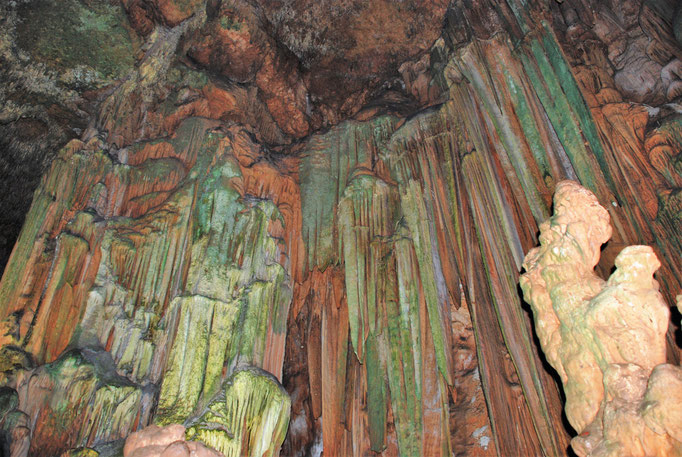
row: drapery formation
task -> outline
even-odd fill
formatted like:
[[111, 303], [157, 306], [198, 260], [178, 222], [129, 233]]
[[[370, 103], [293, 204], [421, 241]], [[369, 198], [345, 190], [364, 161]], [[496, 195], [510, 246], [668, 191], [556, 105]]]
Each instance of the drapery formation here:
[[[143, 16], [143, 2], [123, 2], [132, 24], [146, 40], [144, 51], [126, 78], [104, 95], [88, 128], [62, 148], [42, 178], [0, 285], [2, 379], [8, 404], [3, 426], [13, 446], [34, 455], [55, 455], [81, 446], [101, 450], [149, 424], [184, 424], [188, 437], [231, 455], [282, 451], [283, 456], [323, 450], [326, 455], [565, 455], [572, 432], [563, 425], [560, 388], [544, 364], [518, 285], [523, 255], [538, 244], [538, 226], [550, 216], [556, 183], [571, 178], [591, 190], [608, 212], [615, 230], [596, 270], [605, 277], [623, 245], [651, 244], [663, 264], [657, 279], [669, 304], [681, 288], [679, 188], [682, 182], [677, 161], [682, 143], [678, 104], [679, 15], [672, 1], [633, 2], [637, 9], [586, 2], [453, 2], [445, 12], [441, 37], [434, 35], [429, 50], [400, 66], [401, 89], [384, 88], [376, 100], [358, 88], [343, 106], [312, 92], [327, 80], [298, 74], [314, 68], [330, 71], [330, 64], [312, 57], [300, 68], [284, 61], [273, 43], [282, 29], [263, 34], [257, 21], [285, 17], [238, 2], [157, 2], [161, 16]], [[680, 361], [671, 326], [665, 357], [670, 363]], [[364, 53], [348, 79], [357, 83]]]

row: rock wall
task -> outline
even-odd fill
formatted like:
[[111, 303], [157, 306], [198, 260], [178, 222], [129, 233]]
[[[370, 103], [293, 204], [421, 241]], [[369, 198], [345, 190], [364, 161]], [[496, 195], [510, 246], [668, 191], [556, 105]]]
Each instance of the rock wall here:
[[[96, 72], [90, 85], [73, 86], [59, 97], [91, 100], [78, 136], [53, 152], [0, 283], [1, 377], [10, 404], [1, 421], [5, 446], [17, 455], [56, 455], [85, 448], [110, 456], [127, 435], [148, 425], [184, 424], [187, 437], [227, 454], [288, 455], [566, 455], [572, 432], [562, 422], [561, 388], [539, 351], [544, 335], [534, 327], [517, 285], [525, 252], [537, 245], [538, 228], [550, 215], [554, 190], [564, 178], [579, 181], [606, 207], [615, 230], [596, 270], [605, 277], [622, 246], [650, 244], [663, 263], [657, 277], [668, 303], [681, 289], [678, 193], [682, 177], [676, 160], [682, 147], [678, 90], [679, 8], [673, 1], [592, 2], [486, 1], [421, 2], [330, 5], [330, 15], [303, 2], [181, 1], [126, 0], [120, 4], [135, 63], [90, 60], [87, 42], [77, 41], [76, 61], [54, 58], [41, 40], [19, 40], [32, 17], [25, 4], [7, 5], [2, 31], [17, 46], [1, 49], [8, 65], [4, 96], [19, 100], [22, 86], [36, 103], [61, 75], [82, 64]], [[95, 2], [73, 1], [82, 27], [115, 27], [117, 22]], [[674, 334], [680, 318], [675, 313], [659, 357], [675, 365], [680, 360]], [[53, 15], [54, 3], [34, 0]], [[10, 136], [23, 125], [12, 119]], [[52, 144], [38, 136], [35, 145]]]
[[[5, 344], [9, 351], [26, 352], [40, 368], [26, 373], [16, 365], [9, 365], [7, 377], [19, 393], [20, 409], [30, 415], [33, 432], [32, 456], [123, 438], [139, 425], [155, 420], [160, 423], [185, 421], [193, 411], [201, 410], [221, 389], [222, 380], [240, 365], [254, 365], [276, 374], [281, 372], [288, 310], [292, 293], [287, 249], [281, 231], [285, 218], [272, 200], [244, 192], [244, 180], [232, 141], [246, 148], [257, 146], [240, 137], [243, 132], [219, 132], [215, 122], [198, 118], [185, 121], [171, 139], [138, 144], [128, 150], [104, 151], [102, 141], [72, 142], [62, 151], [36, 193], [29, 220], [34, 224], [21, 234], [32, 239], [27, 250], [17, 248], [3, 278], [2, 295], [6, 303]], [[82, 415], [115, 423], [99, 423], [99, 429]]]

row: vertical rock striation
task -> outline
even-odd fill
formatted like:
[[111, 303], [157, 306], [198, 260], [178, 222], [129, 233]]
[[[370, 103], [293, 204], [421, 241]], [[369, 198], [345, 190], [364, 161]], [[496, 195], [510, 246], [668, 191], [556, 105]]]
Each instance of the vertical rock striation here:
[[[58, 453], [71, 447], [88, 446], [121, 438], [154, 416], [158, 423], [183, 422], [206, 406], [238, 364], [252, 364], [277, 374], [281, 372], [288, 307], [292, 298], [285, 243], [279, 235], [285, 220], [273, 202], [257, 195], [241, 194], [243, 177], [228, 134], [215, 130], [216, 122], [191, 118], [179, 126], [174, 138], [144, 143], [125, 150], [106, 150], [94, 139], [87, 145], [75, 141], [65, 148], [39, 188], [22, 243], [31, 244], [14, 252], [2, 286], [7, 344], [25, 348], [42, 367], [16, 379], [21, 409], [32, 419], [32, 455]], [[289, 411], [283, 406], [277, 416], [284, 422]], [[71, 347], [83, 348], [81, 352], [61, 354]]]
[[[634, 273], [636, 252], [617, 258], [617, 274], [605, 289], [592, 270], [607, 273], [622, 246], [649, 244], [663, 262], [657, 278], [668, 302], [682, 289], [680, 220], [679, 8], [670, 0], [540, 2], [536, 0], [496, 2], [482, 0], [367, 2], [125, 0], [115, 7], [110, 2], [69, 0], [62, 15], [51, 0], [24, 0], [0, 7], [1, 81], [0, 133], [11, 152], [50, 150], [52, 154], [0, 284], [0, 397], [9, 403], [0, 413], [1, 443], [17, 455], [108, 454], [129, 434], [152, 424], [185, 426], [188, 443], [199, 441], [227, 455], [276, 455], [281, 443], [283, 455], [566, 455], [570, 438], [562, 420], [561, 391], [536, 344], [538, 338], [549, 361], [566, 372], [568, 415], [574, 427], [588, 430], [600, 416], [607, 422], [642, 400], [648, 409], [630, 422], [662, 435], [676, 437], [675, 420], [659, 397], [675, 372], [642, 365], [650, 385], [626, 398], [617, 383], [639, 376], [628, 367], [643, 355], [625, 341], [597, 334], [615, 327], [606, 309], [631, 291], [618, 277]], [[551, 213], [553, 192], [563, 179], [577, 180], [607, 206], [601, 213], [602, 240], [615, 227], [599, 263], [591, 256], [576, 282], [587, 299], [600, 293], [602, 308], [591, 317], [592, 341], [611, 341], [565, 357], [589, 361], [593, 369], [577, 372], [552, 345], [563, 331], [545, 299], [546, 323], [534, 329], [517, 285], [525, 253], [538, 244], [537, 231]], [[679, 318], [673, 314], [673, 325], [656, 324], [655, 365], [680, 361], [674, 335]], [[599, 433], [573, 440], [592, 450], [615, 437], [605, 425]], [[101, 54], [79, 37], [88, 32], [96, 44], [114, 35], [127, 38]], [[54, 40], [31, 34], [43, 16], [55, 17]], [[605, 382], [602, 391], [577, 382], [589, 373]], [[641, 292], [652, 289], [649, 273], [641, 272]], [[584, 331], [566, 331], [565, 340], [582, 340]], [[67, 136], [63, 123], [79, 128]]]
[[226, 457], [250, 456], [255, 457], [271, 457], [277, 455], [285, 437], [289, 421], [290, 401], [288, 394], [274, 377], [267, 372], [254, 367], [239, 367], [228, 380], [223, 394], [216, 397], [208, 406], [206, 412], [193, 422], [187, 433], [188, 439], [202, 442], [219, 451]]

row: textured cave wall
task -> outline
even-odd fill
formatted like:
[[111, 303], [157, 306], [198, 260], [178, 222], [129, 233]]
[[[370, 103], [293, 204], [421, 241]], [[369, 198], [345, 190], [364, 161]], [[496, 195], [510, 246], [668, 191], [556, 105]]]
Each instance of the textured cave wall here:
[[[20, 455], [55, 455], [84, 445], [106, 455], [130, 433], [152, 423], [184, 423], [188, 437], [232, 455], [259, 452], [265, 442], [281, 443], [286, 455], [476, 455], [566, 455], [572, 430], [564, 424], [560, 389], [541, 356], [517, 282], [524, 254], [537, 244], [538, 227], [550, 214], [555, 183], [567, 178], [581, 182], [608, 208], [615, 231], [596, 270], [606, 277], [620, 248], [633, 244], [651, 244], [664, 264], [657, 276], [669, 304], [681, 288], [680, 187], [680, 8], [674, 1], [584, 2], [363, 2], [122, 1], [31, 1], [3, 4], [0, 144], [8, 191], [2, 198], [6, 245], [12, 244], [39, 174], [45, 170], [0, 284], [3, 399], [2, 439]], [[679, 362], [679, 315], [673, 314], [667, 345], [668, 362]], [[254, 378], [252, 391], [238, 386], [245, 373]]]

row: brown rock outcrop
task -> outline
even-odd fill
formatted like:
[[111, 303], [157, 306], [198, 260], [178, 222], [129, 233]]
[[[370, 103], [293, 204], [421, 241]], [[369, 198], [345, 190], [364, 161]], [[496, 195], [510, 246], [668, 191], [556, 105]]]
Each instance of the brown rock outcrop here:
[[314, 1], [308, 0], [297, 0], [289, 2], [258, 0], [258, 4], [276, 39], [294, 55], [301, 64], [305, 81], [310, 93], [311, 103], [322, 105], [322, 111], [331, 113], [330, 118], [340, 119], [353, 114], [370, 98], [371, 94], [389, 81], [397, 80], [398, 75], [396, 69], [402, 64], [428, 51], [439, 36], [448, 2], [443, 0], [410, 0], [402, 2], [383, 0], [368, 2], [353, 0], [340, 3], [333, 0]]

